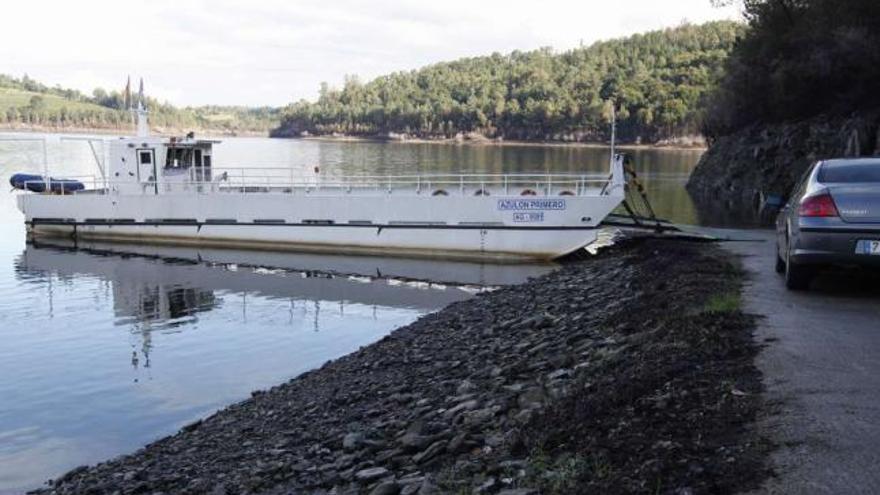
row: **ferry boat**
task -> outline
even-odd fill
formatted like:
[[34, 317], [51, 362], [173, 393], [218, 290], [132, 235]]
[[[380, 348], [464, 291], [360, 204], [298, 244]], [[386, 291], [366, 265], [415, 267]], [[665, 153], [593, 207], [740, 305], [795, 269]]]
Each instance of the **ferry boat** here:
[[625, 199], [623, 157], [612, 152], [608, 175], [540, 174], [373, 176], [326, 176], [316, 167], [312, 176], [297, 176], [292, 169], [217, 168], [213, 160], [219, 140], [197, 139], [191, 134], [182, 139], [150, 136], [145, 105], [138, 103], [136, 136], [110, 140], [106, 163], [95, 153], [98, 175], [86, 177], [53, 178], [47, 168], [42, 175], [15, 174], [9, 182], [21, 192], [16, 199], [31, 236], [67, 236], [75, 239], [273, 250], [509, 261], [552, 260], [594, 243], [601, 222]]

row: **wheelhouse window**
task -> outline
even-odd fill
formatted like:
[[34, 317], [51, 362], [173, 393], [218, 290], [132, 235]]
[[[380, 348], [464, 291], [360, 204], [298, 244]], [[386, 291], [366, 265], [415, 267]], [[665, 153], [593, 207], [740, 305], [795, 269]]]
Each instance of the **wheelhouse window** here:
[[166, 146], [166, 154], [164, 160], [165, 176], [187, 176], [190, 180], [201, 181], [211, 181], [211, 169], [212, 161], [211, 157], [212, 141], [194, 141], [188, 138], [187, 140], [172, 140]]
[[198, 167], [211, 167], [210, 154], [210, 145], [199, 143], [194, 145], [184, 145], [176, 144], [167, 148], [165, 163], [165, 168], [188, 168], [193, 166]]
[[212, 176], [211, 171], [211, 156], [207, 154], [205, 149], [197, 148], [195, 150], [195, 179], [198, 181], [211, 181]]
[[186, 147], [172, 147], [167, 150], [165, 168], [188, 168], [192, 166], [193, 156], [193, 149]]
[[142, 164], [152, 164], [152, 153], [149, 151], [140, 151], [139, 154], [139, 163]]

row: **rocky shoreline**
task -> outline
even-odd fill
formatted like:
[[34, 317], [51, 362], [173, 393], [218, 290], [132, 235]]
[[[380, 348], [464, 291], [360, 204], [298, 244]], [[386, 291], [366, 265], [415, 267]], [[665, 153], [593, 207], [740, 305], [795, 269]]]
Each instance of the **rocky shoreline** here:
[[761, 406], [760, 375], [754, 365], [753, 319], [740, 311], [738, 302], [742, 274], [736, 261], [713, 245], [680, 240], [632, 239], [522, 285], [505, 288], [458, 303], [400, 329], [376, 343], [234, 405], [131, 454], [91, 467], [80, 467], [52, 482], [39, 493], [363, 493], [374, 494], [499, 493], [514, 495], [537, 493], [729, 493], [757, 486], [764, 474], [765, 444], [751, 426]]

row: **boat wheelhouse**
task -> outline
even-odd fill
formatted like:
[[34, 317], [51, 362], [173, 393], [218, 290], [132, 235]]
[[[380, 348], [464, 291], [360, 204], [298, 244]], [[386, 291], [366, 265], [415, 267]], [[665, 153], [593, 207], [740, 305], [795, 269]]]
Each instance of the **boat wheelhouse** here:
[[137, 111], [139, 135], [110, 141], [108, 163], [97, 160], [99, 174], [92, 177], [55, 179], [46, 170], [42, 176], [18, 174], [11, 179], [13, 187], [25, 191], [16, 198], [30, 233], [35, 236], [65, 236], [94, 240], [257, 249], [515, 261], [554, 259], [594, 243], [600, 223], [623, 201], [625, 194], [623, 159], [613, 153], [608, 175], [544, 174], [370, 176], [341, 177], [322, 174], [316, 167], [313, 175], [297, 175], [291, 168], [217, 168], [213, 161], [217, 141], [197, 139], [191, 134], [181, 139], [150, 136], [146, 121], [147, 113], [142, 107]]

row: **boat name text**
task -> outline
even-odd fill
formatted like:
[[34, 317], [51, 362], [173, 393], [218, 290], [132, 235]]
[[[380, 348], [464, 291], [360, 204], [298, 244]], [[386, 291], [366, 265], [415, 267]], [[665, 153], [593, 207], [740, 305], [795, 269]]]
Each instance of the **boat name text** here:
[[498, 200], [498, 209], [503, 211], [512, 210], [566, 210], [566, 200], [558, 199], [506, 199], [504, 200]]

